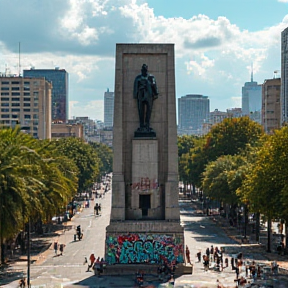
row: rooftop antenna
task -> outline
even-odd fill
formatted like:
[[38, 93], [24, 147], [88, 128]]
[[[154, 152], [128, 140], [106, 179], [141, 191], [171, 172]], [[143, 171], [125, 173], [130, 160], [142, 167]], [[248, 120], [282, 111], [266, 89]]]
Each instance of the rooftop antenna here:
[[251, 64], [251, 82], [253, 82], [253, 61]]
[[280, 70], [274, 70], [274, 78], [273, 76], [274, 80], [276, 78], [280, 78], [278, 74], [279, 74]]

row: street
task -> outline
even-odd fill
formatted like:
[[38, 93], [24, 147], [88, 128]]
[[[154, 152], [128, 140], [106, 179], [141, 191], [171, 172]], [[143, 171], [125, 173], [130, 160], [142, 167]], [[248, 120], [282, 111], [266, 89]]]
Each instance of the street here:
[[[72, 225], [73, 228], [67, 231], [62, 231], [60, 236], [52, 239], [51, 242], [58, 241], [59, 244], [65, 244], [64, 253], [62, 256], [56, 256], [52, 244], [49, 249], [40, 255], [35, 263], [31, 265], [31, 287], [72, 287], [76, 288], [85, 287], [136, 287], [134, 283], [135, 278], [133, 275], [124, 277], [108, 276], [103, 275], [99, 277], [95, 276], [93, 272], [86, 272], [88, 265], [83, 263], [86, 256], [89, 262], [90, 253], [94, 253], [96, 257], [104, 257], [105, 229], [109, 222], [111, 202], [111, 191], [107, 191], [104, 198], [98, 198], [91, 202], [89, 208], [84, 208], [82, 212], [75, 216], [67, 225]], [[230, 257], [234, 257], [237, 253], [242, 252], [245, 260], [252, 259], [265, 262], [266, 260], [261, 254], [253, 253], [253, 250], [244, 248], [244, 247], [228, 237], [220, 227], [213, 221], [213, 217], [208, 217], [193, 207], [190, 200], [180, 200], [181, 222], [185, 229], [185, 245], [189, 246], [191, 262], [194, 266], [194, 270], [192, 275], [184, 275], [176, 279], [174, 287], [217, 287], [217, 279], [226, 287], [235, 287], [235, 280], [236, 276], [230, 265]], [[225, 268], [223, 272], [214, 271], [212, 267], [205, 273], [202, 262], [197, 262], [196, 253], [200, 251], [204, 253], [207, 247], [211, 248], [211, 245], [218, 248], [223, 247], [225, 250], [224, 258], [229, 256], [229, 267]], [[151, 287], [165, 287], [166, 283], [159, 283], [155, 270], [155, 275], [147, 275], [144, 284]], [[81, 241], [74, 241], [75, 227], [80, 224], [84, 235]], [[101, 216], [95, 216], [93, 208], [96, 203], [101, 203], [102, 209]], [[23, 269], [26, 273], [26, 262], [16, 262], [12, 269]], [[1, 287], [17, 287], [18, 280]]]

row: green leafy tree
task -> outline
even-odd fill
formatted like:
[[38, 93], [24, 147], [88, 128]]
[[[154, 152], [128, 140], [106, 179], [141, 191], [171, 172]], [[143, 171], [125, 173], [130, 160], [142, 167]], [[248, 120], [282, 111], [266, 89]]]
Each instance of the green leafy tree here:
[[254, 121], [253, 121], [247, 117], [241, 117], [239, 118], [226, 118], [220, 123], [212, 127], [210, 132], [205, 136], [205, 142], [203, 146], [199, 149], [194, 157], [194, 162], [197, 162], [195, 171], [196, 175], [200, 180], [207, 164], [211, 161], [215, 161], [218, 157], [226, 155], [233, 155], [241, 153], [245, 148], [248, 144], [252, 146], [258, 145], [259, 140], [260, 140], [264, 133], [262, 126]]
[[269, 136], [267, 140], [259, 151], [255, 162], [250, 172], [244, 181], [242, 187], [238, 191], [244, 201], [249, 201], [250, 204], [254, 211], [258, 211], [268, 218], [268, 251], [271, 251], [271, 241], [270, 237], [271, 227], [271, 220], [274, 218], [281, 218], [287, 221], [288, 217], [287, 210], [287, 206], [288, 202], [287, 193], [288, 182], [287, 177], [288, 168], [287, 164], [288, 158], [288, 127], [283, 127], [282, 129], [276, 130], [274, 135]]
[[99, 176], [100, 170], [100, 160], [96, 150], [90, 145], [78, 138], [63, 138], [58, 140], [54, 140], [57, 142], [56, 148], [58, 152], [62, 155], [64, 155], [73, 161], [76, 165], [78, 169], [78, 191], [83, 191], [88, 188], [96, 181]]
[[113, 166], [113, 152], [111, 148], [104, 144], [100, 143], [90, 142], [92, 143], [89, 143], [95, 150], [100, 160], [100, 171], [99, 175], [102, 176], [106, 174], [104, 173], [108, 173], [112, 172]]

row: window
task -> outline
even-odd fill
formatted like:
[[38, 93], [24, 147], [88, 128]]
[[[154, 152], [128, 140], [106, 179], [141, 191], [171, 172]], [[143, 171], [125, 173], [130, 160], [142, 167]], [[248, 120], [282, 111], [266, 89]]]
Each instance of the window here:
[[12, 107], [19, 107], [20, 105], [20, 103], [12, 103]]
[[31, 119], [31, 115], [24, 115], [24, 119]]
[[20, 96], [20, 93], [18, 92], [12, 92], [12, 96]]
[[18, 117], [18, 115], [13, 115], [12, 113], [12, 118], [15, 119], [19, 118]]
[[19, 81], [12, 81], [11, 84], [18, 84], [19, 85], [20, 84]]
[[20, 98], [16, 97], [18, 98], [15, 97], [12, 97], [12, 101], [20, 101]]
[[9, 103], [1, 103], [2, 108], [3, 107], [5, 107], [9, 106]]
[[33, 123], [33, 125], [38, 125], [38, 120], [34, 120]]
[[37, 107], [38, 105], [38, 103], [34, 103], [34, 106]]
[[38, 119], [38, 115], [36, 114], [34, 114], [33, 117], [33, 119]]
[[3, 108], [2, 107], [1, 112], [9, 112], [9, 108]]
[[30, 107], [30, 103], [24, 103], [23, 106], [26, 107]]
[[7, 97], [1, 97], [1, 101], [9, 101], [9, 98]]
[[34, 97], [35, 96], [38, 96], [39, 94], [39, 92], [33, 92]]
[[30, 82], [28, 81], [24, 81], [24, 85], [30, 85]]
[[30, 112], [30, 109], [23, 109], [24, 112]]
[[24, 101], [30, 101], [30, 98], [24, 98]]
[[18, 87], [12, 87], [12, 91], [19, 91], [21, 89]]
[[8, 114], [3, 114], [2, 113], [1, 118], [7, 118], [5, 119], [10, 118], [9, 115], [10, 114]]
[[8, 84], [9, 86], [9, 81], [2, 81], [1, 84], [3, 85], [7, 85]]
[[4, 91], [9, 91], [9, 87], [1, 87], [1, 90]]
[[9, 92], [1, 92], [1, 95], [9, 96]]
[[39, 109], [33, 109], [33, 112], [39, 112]]
[[30, 87], [28, 86], [24, 86], [24, 91], [29, 91], [30, 89]]
[[24, 96], [30, 96], [30, 92], [24, 92]]
[[34, 80], [33, 85], [38, 86], [39, 85], [39, 81], [35, 81]]
[[18, 108], [13, 108], [12, 107], [11, 112], [20, 112], [20, 109]]

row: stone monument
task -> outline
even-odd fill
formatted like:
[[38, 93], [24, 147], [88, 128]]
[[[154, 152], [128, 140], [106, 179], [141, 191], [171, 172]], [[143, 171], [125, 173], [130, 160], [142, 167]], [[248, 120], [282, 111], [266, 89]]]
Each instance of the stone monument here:
[[174, 49], [174, 44], [116, 44], [116, 64], [114, 110], [113, 145], [114, 153], [112, 187], [112, 202], [110, 223], [106, 229], [105, 259], [109, 265], [137, 263], [156, 264], [165, 262], [170, 263], [184, 263], [184, 231], [180, 223], [180, 213], [178, 201], [178, 160], [176, 116]]

